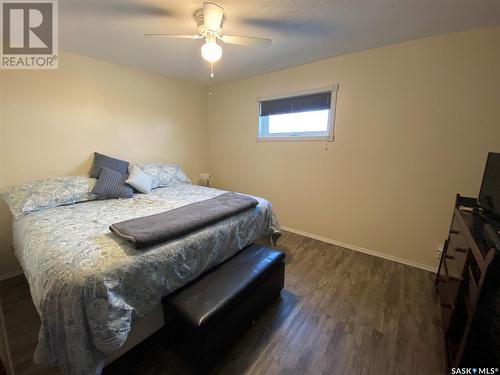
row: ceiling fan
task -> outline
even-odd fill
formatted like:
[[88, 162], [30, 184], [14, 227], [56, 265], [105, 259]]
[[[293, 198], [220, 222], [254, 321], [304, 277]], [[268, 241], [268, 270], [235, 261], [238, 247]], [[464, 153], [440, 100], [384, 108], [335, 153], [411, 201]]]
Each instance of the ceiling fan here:
[[222, 56], [222, 47], [216, 42], [219, 40], [227, 44], [231, 44], [243, 46], [260, 47], [268, 46], [272, 43], [270, 39], [236, 35], [228, 35], [223, 33], [223, 28], [222, 24], [224, 17], [224, 9], [216, 4], [205, 2], [203, 8], [199, 9], [195, 12], [194, 17], [198, 26], [198, 34], [191, 35], [187, 34], [150, 33], [143, 34], [146, 36], [157, 36], [169, 38], [194, 39], [205, 39], [205, 43], [202, 45], [201, 50], [202, 57], [210, 63], [216, 63]]

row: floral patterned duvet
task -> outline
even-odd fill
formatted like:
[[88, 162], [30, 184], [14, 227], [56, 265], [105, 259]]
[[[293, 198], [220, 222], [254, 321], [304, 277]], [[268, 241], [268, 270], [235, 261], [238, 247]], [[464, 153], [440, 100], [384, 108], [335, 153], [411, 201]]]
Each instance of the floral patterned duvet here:
[[33, 300], [41, 319], [38, 347], [35, 353], [35, 362], [59, 367], [67, 374], [97, 374], [101, 372], [105, 356], [120, 347], [125, 341], [135, 318], [145, 315], [160, 302], [162, 298], [231, 256], [259, 237], [279, 233], [279, 225], [274, 217], [270, 203], [260, 197], [258, 206], [189, 235], [143, 250], [136, 250], [127, 242], [112, 234], [108, 228], [110, 224], [132, 218], [158, 213], [220, 195], [225, 191], [188, 184], [180, 184], [155, 190], [149, 194], [137, 194], [131, 199], [89, 201], [35, 212], [19, 218], [13, 224], [15, 253], [23, 268], [30, 287]]

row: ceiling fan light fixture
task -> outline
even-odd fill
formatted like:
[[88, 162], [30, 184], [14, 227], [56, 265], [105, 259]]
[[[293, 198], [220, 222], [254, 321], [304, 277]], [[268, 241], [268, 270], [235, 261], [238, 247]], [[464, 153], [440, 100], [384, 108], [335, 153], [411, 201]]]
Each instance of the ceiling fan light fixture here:
[[219, 61], [222, 55], [222, 49], [220, 45], [219, 45], [214, 41], [207, 41], [206, 43], [202, 45], [201, 50], [202, 58], [211, 63], [215, 63], [215, 62]]
[[271, 45], [271, 40], [263, 38], [239, 35], [228, 35], [223, 32], [224, 10], [221, 6], [210, 2], [204, 2], [203, 7], [195, 12], [194, 16], [197, 26], [198, 34], [192, 35], [186, 34], [153, 33], [143, 34], [146, 36], [160, 36], [168, 38], [196, 39], [205, 39], [205, 43], [201, 47], [201, 54], [204, 60], [212, 64], [220, 60], [222, 56], [222, 47], [216, 42], [219, 40], [225, 44], [245, 46], [256, 47], [262, 47]]

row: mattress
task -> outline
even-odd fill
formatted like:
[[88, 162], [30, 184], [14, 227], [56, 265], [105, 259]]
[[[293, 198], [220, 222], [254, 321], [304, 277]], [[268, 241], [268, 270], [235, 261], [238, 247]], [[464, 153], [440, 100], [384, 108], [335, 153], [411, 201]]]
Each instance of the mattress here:
[[34, 359], [36, 363], [60, 367], [66, 374], [97, 374], [101, 372], [106, 355], [120, 348], [126, 340], [134, 320], [145, 315], [158, 305], [162, 298], [233, 255], [259, 237], [279, 233], [279, 225], [267, 200], [255, 197], [259, 203], [256, 207], [180, 238], [142, 250], [136, 250], [127, 242], [112, 234], [109, 229], [110, 224], [128, 219], [150, 215], [218, 196], [226, 191], [187, 184], [157, 189], [149, 194], [138, 194], [129, 199], [98, 200], [53, 208], [29, 214], [13, 222], [14, 250], [29, 283], [33, 301], [41, 319], [39, 339]]

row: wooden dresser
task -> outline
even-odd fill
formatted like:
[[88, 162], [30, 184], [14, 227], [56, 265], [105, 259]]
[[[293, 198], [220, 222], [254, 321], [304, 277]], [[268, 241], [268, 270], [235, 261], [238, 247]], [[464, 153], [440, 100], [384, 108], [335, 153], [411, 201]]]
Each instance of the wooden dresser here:
[[[478, 311], [488, 273], [493, 272], [492, 264], [498, 251], [487, 244], [482, 235], [482, 229], [486, 221], [474, 211], [475, 199], [457, 196], [449, 236], [445, 244], [435, 282], [441, 306], [443, 326], [447, 348], [449, 368], [464, 366], [464, 361], [468, 363], [475, 361], [472, 351], [479, 346], [472, 342], [474, 337], [481, 337], [474, 330], [478, 331], [482, 322], [478, 322]], [[478, 362], [475, 366], [482, 366]], [[467, 355], [470, 359], [466, 361]]]

